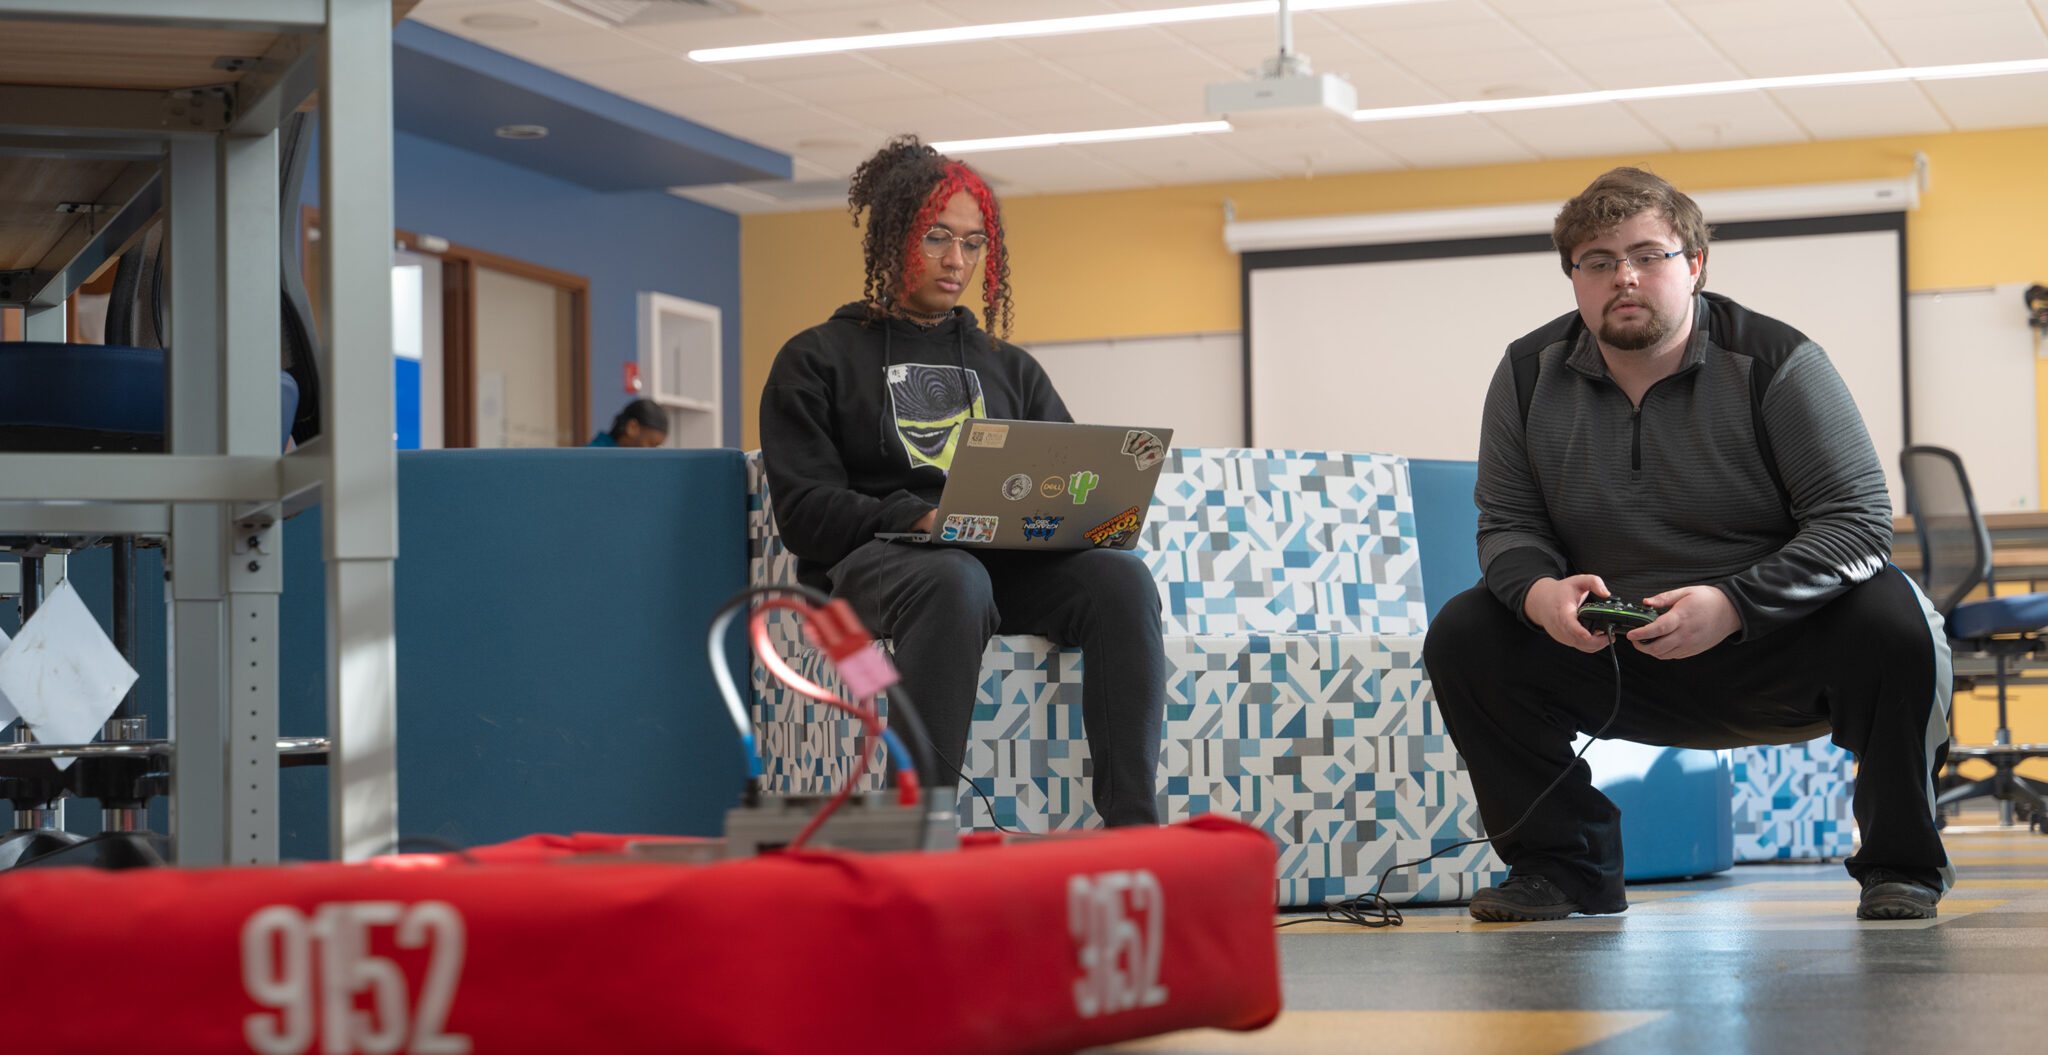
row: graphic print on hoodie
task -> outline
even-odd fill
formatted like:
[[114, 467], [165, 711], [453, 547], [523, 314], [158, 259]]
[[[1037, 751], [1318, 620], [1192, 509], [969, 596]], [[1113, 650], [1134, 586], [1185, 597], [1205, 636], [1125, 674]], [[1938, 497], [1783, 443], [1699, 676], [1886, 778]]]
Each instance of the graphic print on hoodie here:
[[897, 431], [912, 467], [931, 465], [943, 471], [949, 470], [962, 424], [969, 418], [987, 416], [979, 375], [963, 366], [902, 363], [888, 365], [885, 374]]

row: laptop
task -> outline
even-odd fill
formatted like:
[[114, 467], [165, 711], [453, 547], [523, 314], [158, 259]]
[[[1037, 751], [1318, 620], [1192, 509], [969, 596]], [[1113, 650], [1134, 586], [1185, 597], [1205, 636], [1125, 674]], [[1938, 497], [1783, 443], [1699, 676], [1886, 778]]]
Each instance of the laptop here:
[[1172, 429], [975, 418], [964, 422], [930, 532], [878, 533], [876, 538], [990, 549], [1071, 550], [1093, 548], [1131, 549], [1137, 544], [1172, 436]]

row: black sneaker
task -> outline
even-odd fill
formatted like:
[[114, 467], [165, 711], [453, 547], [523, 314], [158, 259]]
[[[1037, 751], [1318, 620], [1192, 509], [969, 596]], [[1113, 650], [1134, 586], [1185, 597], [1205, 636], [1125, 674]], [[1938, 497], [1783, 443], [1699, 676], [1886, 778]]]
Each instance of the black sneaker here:
[[1873, 868], [1860, 878], [1862, 890], [1857, 910], [1857, 918], [1871, 920], [1927, 919], [1936, 917], [1941, 891], [1911, 879], [1900, 873], [1884, 868]]
[[1471, 899], [1469, 911], [1472, 918], [1487, 922], [1527, 922], [1563, 919], [1575, 913], [1600, 914], [1624, 911], [1627, 906], [1625, 900], [1614, 906], [1584, 907], [1545, 876], [1531, 873], [1515, 873], [1498, 885], [1480, 890]]

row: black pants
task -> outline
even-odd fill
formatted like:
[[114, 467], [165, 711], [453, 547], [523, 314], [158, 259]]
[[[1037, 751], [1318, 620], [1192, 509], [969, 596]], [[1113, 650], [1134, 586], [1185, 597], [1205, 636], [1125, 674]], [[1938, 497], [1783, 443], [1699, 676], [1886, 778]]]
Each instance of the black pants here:
[[1092, 797], [1097, 812], [1109, 826], [1158, 823], [1155, 782], [1165, 703], [1166, 673], [1158, 587], [1142, 561], [1128, 552], [1102, 550], [1062, 552], [992, 551], [875, 541], [856, 549], [829, 572], [834, 595], [845, 598], [868, 626], [894, 640], [896, 667], [940, 754], [955, 767], [963, 763], [985, 646], [993, 634], [1037, 634], [1083, 652], [1082, 720], [1093, 766]]
[[[1800, 742], [1825, 734], [1859, 761], [1853, 804], [1863, 845], [1846, 863], [1852, 876], [1883, 866], [1944, 890], [1954, 878], [1934, 823], [1933, 780], [1946, 755], [1950, 674], [1946, 635], [1909, 580], [1891, 565], [1811, 615], [1751, 642], [1729, 641], [1689, 659], [1657, 660], [1619, 641], [1620, 711], [1605, 738], [1700, 749]], [[1469, 769], [1486, 831], [1505, 832], [1569, 763], [1573, 770], [1507, 839], [1495, 839], [1495, 850], [1513, 870], [1545, 875], [1583, 904], [1613, 904], [1623, 899], [1619, 809], [1592, 785], [1588, 764], [1571, 762], [1574, 735], [1596, 731], [1614, 708], [1615, 664], [1606, 651], [1582, 654], [1527, 626], [1482, 585], [1452, 598], [1428, 627], [1424, 659], [1444, 721]]]

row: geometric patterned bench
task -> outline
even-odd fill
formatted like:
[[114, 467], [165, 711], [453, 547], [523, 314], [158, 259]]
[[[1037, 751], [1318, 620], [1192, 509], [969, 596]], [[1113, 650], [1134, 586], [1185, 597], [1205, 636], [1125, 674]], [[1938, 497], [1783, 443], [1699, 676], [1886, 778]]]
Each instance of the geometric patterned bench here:
[[[1169, 452], [1139, 548], [1161, 587], [1170, 678], [1158, 788], [1165, 820], [1212, 812], [1235, 816], [1266, 831], [1279, 844], [1278, 899], [1283, 905], [1309, 905], [1370, 890], [1381, 871], [1477, 834], [1469, 781], [1435, 710], [1420, 658], [1425, 609], [1406, 459], [1390, 455], [1184, 447]], [[1034, 636], [997, 636], [986, 649], [964, 769], [992, 797], [1000, 824], [1035, 832], [1096, 824], [1086, 788], [1090, 762], [1080, 728], [1081, 655]], [[765, 792], [817, 794], [845, 779], [854, 722], [774, 684], [756, 664], [753, 681]], [[1384, 892], [1396, 901], [1458, 900], [1505, 877], [1505, 868], [1483, 844], [1393, 875]], [[793, 583], [795, 560], [781, 545], [757, 452], [748, 456], [751, 582]], [[794, 620], [777, 619], [771, 633], [782, 655], [804, 675], [836, 687], [828, 664], [794, 631]], [[986, 828], [986, 810], [962, 787], [962, 816]]]
[[1737, 748], [1730, 752], [1733, 764], [1734, 857], [1737, 862], [1784, 860], [1841, 859], [1855, 850], [1855, 831], [1851, 800], [1854, 787], [1853, 756], [1824, 737], [1802, 744]]

